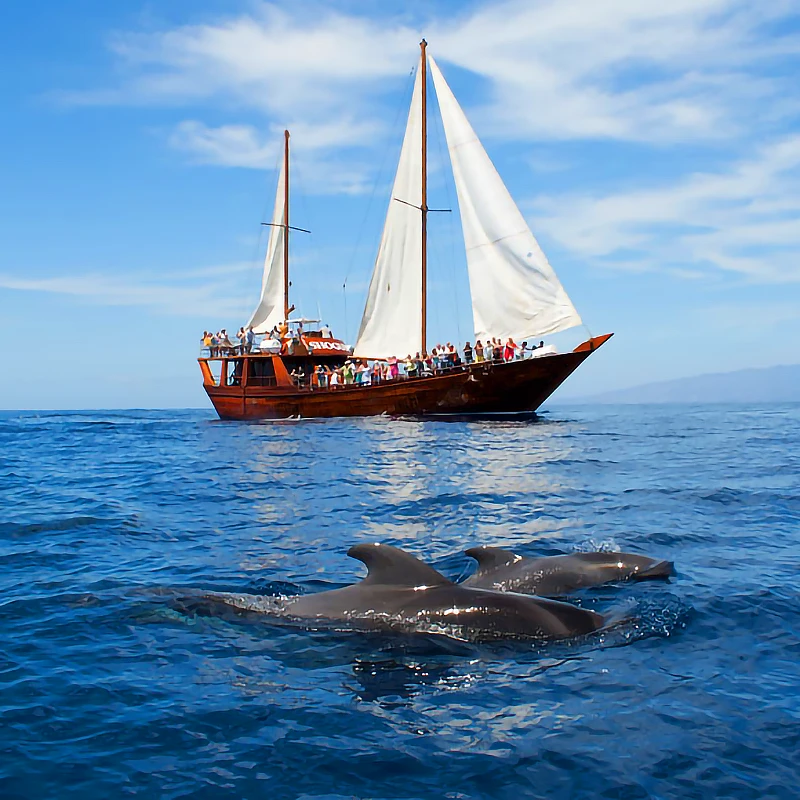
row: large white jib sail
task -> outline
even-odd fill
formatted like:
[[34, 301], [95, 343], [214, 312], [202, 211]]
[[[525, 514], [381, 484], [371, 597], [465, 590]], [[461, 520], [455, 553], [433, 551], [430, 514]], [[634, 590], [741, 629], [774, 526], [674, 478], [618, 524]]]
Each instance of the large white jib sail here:
[[247, 325], [252, 327], [255, 333], [266, 333], [284, 321], [285, 311], [284, 307], [285, 297], [284, 240], [286, 235], [285, 180], [285, 162], [282, 161], [278, 182], [276, 198], [265, 260], [260, 301]]
[[354, 356], [381, 358], [412, 355], [421, 350], [422, 290], [422, 264], [421, 260], [422, 214], [419, 207], [422, 201], [422, 132], [421, 75], [418, 69], [415, 81], [408, 120], [395, 179], [379, 248], [368, 292], [366, 304], [354, 351]]
[[468, 121], [433, 58], [429, 56], [429, 63], [438, 100], [455, 182], [465, 244], [476, 339], [484, 340], [488, 337], [530, 339], [564, 330], [582, 324], [581, 319]]

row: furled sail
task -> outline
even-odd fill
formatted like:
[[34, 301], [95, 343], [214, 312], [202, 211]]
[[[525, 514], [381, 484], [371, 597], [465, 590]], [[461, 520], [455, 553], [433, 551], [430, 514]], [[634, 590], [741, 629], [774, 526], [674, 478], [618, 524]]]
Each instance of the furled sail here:
[[455, 181], [465, 243], [476, 339], [489, 337], [529, 339], [558, 332], [581, 324], [581, 319], [460, 107], [433, 58], [428, 56], [441, 114]]
[[260, 301], [248, 324], [257, 333], [266, 333], [284, 320], [285, 275], [284, 271], [285, 201], [285, 165], [282, 161], [279, 177], [275, 204], [265, 260]]
[[383, 358], [397, 356], [413, 355], [421, 349], [422, 268], [421, 261], [422, 217], [420, 208], [422, 193], [422, 135], [421, 78], [418, 70], [415, 81], [410, 111], [391, 197], [360, 328], [354, 350], [355, 356]]

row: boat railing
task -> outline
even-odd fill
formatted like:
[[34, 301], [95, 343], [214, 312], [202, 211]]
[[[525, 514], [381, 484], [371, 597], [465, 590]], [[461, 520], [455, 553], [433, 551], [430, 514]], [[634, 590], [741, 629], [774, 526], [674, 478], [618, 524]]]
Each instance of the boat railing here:
[[[319, 374], [305, 375], [301, 378], [295, 375], [292, 376], [292, 383], [298, 390], [313, 391], [339, 391], [345, 389], [359, 389], [410, 381], [415, 381], [477, 370], [487, 370], [510, 361], [493, 360], [463, 362], [453, 365], [436, 367], [432, 370], [426, 369], [419, 374], [400, 372], [395, 377], [374, 379], [367, 383], [359, 382], [354, 379], [350, 382], [340, 382], [331, 386], [327, 375], [320, 383]], [[241, 377], [233, 372], [226, 378], [210, 373], [208, 385], [234, 387], [241, 386]], [[263, 376], [250, 374], [247, 379], [247, 385], [253, 387], [276, 387], [280, 384], [275, 376]], [[209, 359], [230, 357], [226, 355], [208, 355]]]
[[243, 345], [232, 345], [228, 346], [218, 345], [212, 346], [201, 346], [199, 353], [199, 358], [221, 358], [259, 353], [262, 351], [254, 350], [247, 350]]
[[463, 363], [446, 367], [438, 367], [432, 371], [426, 370], [419, 374], [400, 373], [396, 376], [377, 380], [371, 379], [369, 383], [357, 382], [354, 378], [352, 382], [340, 382], [332, 386], [328, 382], [327, 377], [324, 385], [320, 385], [319, 380], [313, 381], [309, 376], [305, 376], [301, 379], [294, 377], [293, 382], [297, 389], [312, 391], [340, 391], [344, 389], [359, 389], [431, 378], [456, 373], [470, 371], [474, 367], [488, 368], [504, 362], [483, 361], [479, 362]]

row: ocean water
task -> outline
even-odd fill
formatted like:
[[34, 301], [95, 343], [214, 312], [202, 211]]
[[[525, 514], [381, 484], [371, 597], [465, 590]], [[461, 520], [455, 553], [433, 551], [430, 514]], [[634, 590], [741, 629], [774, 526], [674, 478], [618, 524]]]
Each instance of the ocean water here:
[[[209, 412], [3, 413], [0, 427], [0, 798], [193, 797], [358, 798], [784, 798], [800, 796], [800, 405], [752, 407], [722, 406], [560, 407], [528, 422], [461, 422], [377, 419], [251, 424], [220, 422]], [[278, 595], [334, 588], [361, 578], [364, 567], [345, 555], [349, 544], [377, 540], [405, 547], [456, 580], [472, 568], [462, 551], [475, 543], [508, 546], [532, 555], [598, 548], [628, 550], [674, 560], [678, 574], [669, 581], [601, 587], [574, 596], [579, 604], [632, 617], [621, 629], [568, 642], [473, 645], [441, 639], [314, 631], [182, 613], [168, 598], [187, 587]]]

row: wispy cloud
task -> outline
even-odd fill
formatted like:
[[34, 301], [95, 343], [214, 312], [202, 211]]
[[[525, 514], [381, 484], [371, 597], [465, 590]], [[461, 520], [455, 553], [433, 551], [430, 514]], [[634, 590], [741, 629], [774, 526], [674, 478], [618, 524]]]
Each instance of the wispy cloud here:
[[750, 3], [743, 0], [679, 0], [666, 4], [616, 0], [539, 0], [508, 0], [475, 7], [454, 19], [430, 17], [416, 31], [403, 20], [337, 13], [322, 6], [302, 5], [291, 14], [270, 3], [256, 4], [252, 13], [151, 33], [119, 33], [108, 43], [126, 79], [118, 86], [64, 94], [63, 100], [73, 103], [145, 103], [191, 105], [213, 99], [234, 111], [257, 110], [271, 120], [305, 120], [312, 126], [335, 118], [343, 126], [353, 119], [375, 119], [375, 101], [402, 85], [399, 79], [414, 61], [415, 43], [424, 29], [437, 56], [484, 78], [488, 100], [475, 114], [497, 134], [516, 138], [565, 139], [603, 138], [666, 142], [731, 136], [756, 124], [749, 109], [758, 102], [763, 124], [799, 109], [796, 101], [790, 103], [798, 53], [797, 33], [776, 34], [778, 23], [798, 13], [797, 2]]
[[738, 161], [724, 171], [694, 174], [660, 187], [594, 196], [574, 194], [539, 199], [536, 227], [553, 237], [566, 248], [605, 266], [642, 269], [674, 269], [679, 278], [690, 264], [688, 276], [695, 277], [700, 267], [736, 273], [752, 280], [777, 282], [800, 281], [800, 260], [796, 257], [800, 244], [800, 136], [793, 135], [763, 146], [752, 157]]
[[129, 279], [100, 274], [87, 274], [56, 277], [28, 278], [0, 273], [0, 289], [64, 295], [90, 303], [108, 306], [142, 307], [155, 313], [175, 316], [243, 319], [252, 309], [231, 291], [230, 276], [251, 269], [250, 265], [235, 264], [203, 268], [187, 272], [167, 274], [159, 278], [143, 275]]
[[71, 104], [139, 104], [192, 110], [169, 132], [169, 144], [197, 163], [262, 169], [276, 165], [281, 129], [289, 126], [298, 145], [297, 168], [310, 192], [359, 193], [374, 182], [371, 148], [385, 147], [394, 110], [416, 56], [416, 43], [422, 33], [457, 84], [460, 68], [471, 73], [469, 84], [479, 88], [466, 108], [480, 134], [547, 148], [547, 160], [533, 156], [529, 166], [540, 174], [574, 161], [555, 152], [560, 143], [583, 140], [633, 142], [656, 158], [668, 158], [685, 146], [714, 148], [716, 171], [680, 173], [661, 186], [646, 178], [648, 156], [640, 155], [624, 176], [633, 189], [589, 192], [537, 199], [537, 226], [592, 263], [631, 270], [661, 270], [686, 280], [712, 272], [768, 282], [796, 281], [800, 276], [792, 248], [798, 248], [798, 139], [790, 133], [800, 113], [796, 82], [800, 51], [800, 0], [755, 4], [747, 0], [674, 0], [667, 4], [624, 0], [508, 0], [475, 4], [445, 19], [434, 12], [413, 22], [370, 7], [370, 14], [334, 12], [324, 4], [302, 3], [288, 11], [274, 3], [253, 3], [249, 11], [150, 32], [119, 32], [109, 42], [118, 82], [61, 96]]
[[[798, 12], [797, 3], [789, 2], [756, 5], [738, 0], [678, 0], [665, 4], [618, 0], [548, 0], [536, 3], [514, 0], [500, 9], [492, 3], [445, 32], [437, 43], [443, 57], [483, 76], [488, 80], [490, 99], [482, 119], [511, 136], [562, 139], [597, 138], [665, 142], [702, 138], [728, 138], [757, 123], [750, 115], [751, 105], [772, 106], [765, 119], [791, 111], [783, 102], [796, 72], [779, 61], [784, 57], [798, 58], [798, 36], [775, 36], [774, 24]], [[780, 113], [774, 106], [781, 100]]]
[[[344, 148], [365, 141], [376, 128], [370, 123], [353, 121], [324, 124], [313, 128], [302, 122], [291, 126], [292, 135], [302, 142], [299, 156], [293, 157], [293, 168], [309, 191], [319, 194], [359, 194], [370, 186], [370, 172], [366, 166], [349, 161], [345, 164], [334, 163], [325, 155], [334, 147]], [[196, 163], [224, 166], [252, 168], [276, 168], [282, 151], [283, 131], [272, 130], [264, 136], [252, 125], [228, 125], [210, 127], [201, 122], [192, 120], [180, 123], [171, 134], [169, 142], [171, 146], [186, 153]]]

